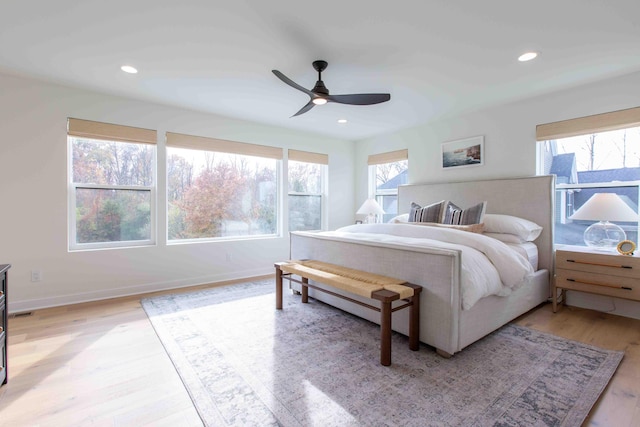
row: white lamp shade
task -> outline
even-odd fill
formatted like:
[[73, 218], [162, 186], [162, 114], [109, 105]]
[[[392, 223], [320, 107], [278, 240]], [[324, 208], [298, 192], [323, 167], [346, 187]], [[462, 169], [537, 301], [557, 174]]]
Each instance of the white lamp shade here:
[[607, 221], [620, 222], [637, 222], [639, 218], [638, 214], [631, 209], [616, 193], [596, 193], [573, 214], [569, 218], [575, 220]]
[[361, 206], [356, 213], [359, 214], [371, 215], [376, 214], [383, 214], [385, 213], [381, 206], [373, 198], [369, 198]]

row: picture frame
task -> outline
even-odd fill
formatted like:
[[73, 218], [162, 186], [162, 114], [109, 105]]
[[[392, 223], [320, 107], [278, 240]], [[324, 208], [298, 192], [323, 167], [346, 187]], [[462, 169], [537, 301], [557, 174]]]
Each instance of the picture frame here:
[[476, 136], [442, 143], [442, 151], [441, 156], [443, 169], [453, 169], [462, 167], [481, 166], [484, 164], [484, 136]]

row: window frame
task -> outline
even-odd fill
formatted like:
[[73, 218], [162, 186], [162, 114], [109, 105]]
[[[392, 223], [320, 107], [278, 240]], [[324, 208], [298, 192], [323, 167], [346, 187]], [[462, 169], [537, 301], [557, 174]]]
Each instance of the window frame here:
[[[166, 187], [165, 191], [166, 203], [165, 207], [166, 223], [165, 236], [167, 245], [174, 245], [200, 243], [230, 241], [252, 240], [281, 237], [283, 228], [283, 208], [282, 195], [283, 169], [282, 148], [197, 136], [170, 132], [166, 132], [165, 155], [166, 153], [165, 176]], [[175, 239], [169, 238], [169, 203], [168, 194], [170, 189], [168, 171], [169, 152], [171, 148], [195, 150], [195, 151], [246, 156], [275, 160], [276, 197], [275, 206], [275, 217], [276, 229], [275, 233], [248, 235]]]
[[[399, 162], [402, 161], [407, 161], [407, 173], [409, 169], [408, 154], [408, 149], [397, 150], [397, 151], [375, 154], [368, 156], [368, 194], [378, 202], [382, 206], [384, 207], [382, 200], [385, 196], [398, 196], [398, 186], [394, 189], [377, 189], [377, 168], [379, 165]], [[396, 201], [396, 214], [400, 211]], [[380, 217], [384, 218], [384, 215], [392, 215], [392, 213], [386, 213]]]
[[[111, 133], [112, 139], [108, 135], [100, 136], [93, 134], [79, 135], [70, 131], [67, 136], [68, 194], [68, 247], [70, 252], [93, 250], [140, 247], [153, 246], [157, 244], [157, 207], [156, 203], [157, 197], [157, 144], [139, 141], [129, 141], [126, 136]], [[149, 192], [150, 216], [150, 238], [141, 240], [113, 241], [103, 242], [77, 243], [77, 237], [76, 194], [78, 189], [141, 191]], [[153, 146], [152, 155], [152, 163], [153, 167], [151, 181], [151, 185], [145, 186], [75, 183], [73, 177], [73, 138], [79, 138], [97, 141], [134, 144], [143, 144]], [[125, 130], [136, 129], [125, 126], [105, 124], [74, 119], [69, 119], [69, 126], [72, 126], [72, 120], [86, 123], [90, 126], [102, 126]]]
[[[142, 246], [154, 246], [156, 242], [156, 195], [155, 186], [114, 186], [76, 183], [70, 183], [69, 198], [69, 224], [69, 247], [70, 251], [123, 248]], [[150, 196], [150, 239], [110, 242], [77, 243], [77, 219], [75, 214], [76, 204], [76, 191], [80, 189], [117, 190], [134, 191], [142, 191], [149, 192]]]
[[[611, 131], [636, 128], [640, 126], [640, 107], [627, 109], [543, 124], [536, 126], [536, 175], [546, 174], [547, 142], [560, 140], [571, 137], [593, 135]], [[556, 199], [563, 200], [559, 193], [566, 192], [579, 191], [583, 189], [612, 189], [636, 187], [640, 193], [640, 181], [613, 181], [592, 183], [588, 182], [572, 184], [555, 183]], [[554, 219], [556, 223], [565, 224], [566, 206], [560, 205], [560, 210], [563, 217]], [[640, 232], [640, 222], [636, 222], [635, 233]], [[556, 232], [554, 239], [561, 236]], [[561, 244], [554, 241], [554, 245]]]
[[[292, 230], [290, 219], [290, 196], [319, 196], [321, 205], [320, 214], [320, 229], [305, 229], [304, 231], [319, 231], [328, 229], [328, 155], [319, 153], [299, 151], [288, 149], [287, 166], [287, 177], [286, 181], [287, 191], [287, 229], [289, 232], [294, 231], [302, 231], [304, 230]], [[321, 166], [321, 188], [319, 193], [309, 192], [297, 192], [289, 190], [289, 179], [290, 163], [292, 161], [301, 163], [316, 164]]]

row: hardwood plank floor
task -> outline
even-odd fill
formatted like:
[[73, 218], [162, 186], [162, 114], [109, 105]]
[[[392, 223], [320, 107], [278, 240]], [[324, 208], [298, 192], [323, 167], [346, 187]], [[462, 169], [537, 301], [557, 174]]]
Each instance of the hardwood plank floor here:
[[[201, 422], [181, 381], [139, 303], [140, 295], [97, 302], [39, 310], [29, 316], [11, 318], [9, 322], [9, 384], [0, 388], [0, 426], [199, 426]], [[563, 337], [610, 349], [625, 350], [625, 356], [613, 379], [590, 414], [585, 426], [640, 426], [640, 321], [578, 308], [564, 307], [556, 314], [552, 313], [550, 304], [546, 304], [520, 317], [516, 323]], [[194, 291], [200, 286], [171, 292]]]

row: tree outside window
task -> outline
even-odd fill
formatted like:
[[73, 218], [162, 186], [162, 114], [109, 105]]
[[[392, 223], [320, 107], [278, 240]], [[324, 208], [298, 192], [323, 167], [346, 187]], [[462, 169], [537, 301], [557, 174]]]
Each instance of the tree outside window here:
[[308, 230], [318, 230], [322, 229], [323, 195], [325, 173], [327, 166], [322, 164], [290, 160], [288, 162], [288, 208], [289, 216], [288, 218], [290, 231]]
[[167, 147], [167, 164], [168, 238], [170, 242], [200, 239], [233, 238], [248, 236], [273, 235], [278, 231], [277, 210], [278, 189], [277, 176], [278, 160], [244, 155], [183, 148]]
[[71, 159], [71, 231], [70, 248], [75, 249], [136, 245], [153, 243], [152, 214], [154, 177], [155, 171], [155, 145], [102, 140], [69, 136]]

